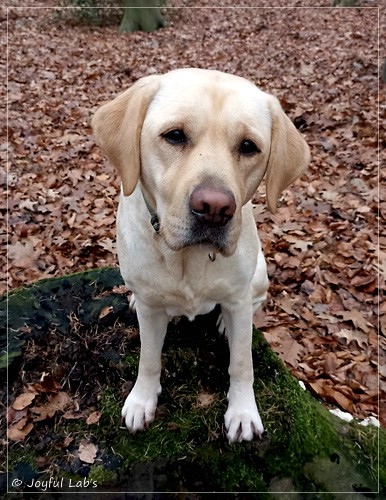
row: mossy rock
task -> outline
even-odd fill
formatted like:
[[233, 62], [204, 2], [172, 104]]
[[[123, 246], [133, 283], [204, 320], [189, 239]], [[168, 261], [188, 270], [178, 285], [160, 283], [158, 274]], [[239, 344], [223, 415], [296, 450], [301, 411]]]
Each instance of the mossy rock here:
[[[42, 491], [44, 481], [50, 481], [46, 489], [54, 495], [61, 491], [61, 498], [71, 498], [74, 492], [114, 493], [114, 498], [128, 498], [126, 492], [147, 493], [147, 498], [158, 498], [158, 493], [167, 493], [166, 497], [202, 498], [205, 492], [221, 492], [228, 498], [244, 497], [243, 493], [260, 492], [264, 498], [288, 497], [289, 493], [310, 498], [336, 498], [340, 492], [347, 498], [380, 498], [386, 491], [385, 453], [386, 441], [384, 430], [345, 423], [333, 416], [300, 385], [269, 346], [260, 331], [254, 330], [253, 352], [257, 401], [266, 430], [264, 438], [250, 443], [228, 444], [223, 427], [223, 416], [225, 412], [229, 357], [227, 341], [216, 332], [217, 311], [190, 322], [183, 318], [171, 321], [164, 348], [162, 378], [163, 392], [160, 397], [157, 418], [145, 432], [132, 435], [120, 424], [120, 411], [129, 385], [135, 381], [139, 354], [138, 327], [135, 316], [128, 311], [127, 297], [115, 288], [123, 282], [117, 268], [106, 268], [38, 282], [30, 286], [16, 290], [0, 300], [1, 340], [3, 350], [7, 344], [5, 318], [8, 310], [8, 358], [2, 354], [1, 374], [5, 373], [8, 360], [9, 404], [21, 393], [26, 383], [37, 382], [43, 372], [51, 374], [61, 388], [78, 401], [79, 409], [86, 415], [95, 410], [103, 414], [97, 424], [87, 425], [85, 419], [67, 420], [59, 411], [50, 419], [34, 423], [34, 427], [23, 442], [11, 442], [9, 449], [9, 488], [18, 496]], [[97, 452], [93, 463], [83, 462], [78, 455], [79, 444], [85, 438], [96, 446]], [[38, 468], [43, 454], [50, 465]], [[62, 444], [69, 435], [73, 440]], [[51, 498], [46, 491], [41, 498]]]

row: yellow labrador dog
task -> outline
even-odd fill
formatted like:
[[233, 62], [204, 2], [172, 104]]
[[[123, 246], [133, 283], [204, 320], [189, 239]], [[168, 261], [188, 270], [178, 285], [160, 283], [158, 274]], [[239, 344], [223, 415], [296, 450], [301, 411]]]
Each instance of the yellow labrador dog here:
[[117, 247], [121, 273], [133, 296], [140, 326], [141, 349], [138, 378], [123, 407], [122, 414], [128, 429], [133, 432], [141, 430], [155, 418], [157, 399], [160, 392], [161, 353], [168, 322], [171, 317], [184, 315], [191, 319], [198, 315], [210, 312], [217, 304], [221, 305], [223, 326], [228, 339], [230, 351], [228, 406], [225, 416], [225, 425], [229, 442], [247, 440], [262, 434], [263, 428], [255, 400], [251, 349], [253, 312], [260, 308], [265, 298], [268, 285], [266, 266], [257, 232], [250, 201], [262, 179], [266, 175], [266, 198], [269, 209], [275, 213], [277, 200], [282, 190], [302, 174], [309, 162], [309, 148], [273, 96], [266, 94], [246, 79], [216, 71], [197, 69], [179, 69], [163, 75], [153, 75], [140, 79], [129, 89], [97, 110], [92, 122], [96, 141], [119, 172], [123, 182], [117, 220]]

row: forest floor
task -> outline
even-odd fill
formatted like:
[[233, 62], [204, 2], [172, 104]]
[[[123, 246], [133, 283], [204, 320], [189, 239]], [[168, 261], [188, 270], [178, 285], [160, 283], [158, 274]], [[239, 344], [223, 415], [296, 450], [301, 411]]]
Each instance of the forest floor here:
[[[376, 9], [377, 2], [362, 2], [364, 8], [332, 8], [330, 1], [318, 1], [319, 8], [299, 8], [302, 2], [285, 1], [265, 2], [267, 8], [231, 8], [233, 2], [224, 1], [221, 8], [211, 8], [208, 0], [195, 1], [195, 8], [184, 8], [184, 2], [167, 2], [176, 8], [163, 9], [167, 27], [152, 33], [119, 34], [116, 22], [98, 27], [70, 22], [69, 12], [54, 8], [57, 2], [25, 0], [22, 8], [1, 9], [2, 80], [7, 82], [7, 124], [1, 125], [4, 141], [0, 147], [0, 211], [5, 215], [1, 231], [0, 264], [1, 292], [43, 279], [116, 263], [114, 226], [120, 178], [95, 144], [89, 122], [97, 108], [143, 76], [191, 66], [224, 71], [246, 77], [267, 92], [275, 94], [312, 149], [312, 161], [307, 173], [282, 195], [277, 215], [270, 214], [265, 204], [264, 184], [255, 196], [255, 218], [266, 257], [271, 284], [265, 310], [265, 319], [257, 325], [296, 377], [327, 404], [342, 409], [361, 419], [374, 415], [386, 426], [385, 408], [379, 408], [379, 398], [386, 399], [386, 305], [381, 299], [385, 289], [386, 261], [386, 238], [383, 230], [386, 218], [385, 173], [379, 166], [385, 159], [385, 123], [386, 91], [379, 79], [384, 53], [378, 54], [379, 30], [385, 27], [384, 11]], [[20, 2], [9, 0], [6, 4], [17, 7]], [[4, 103], [6, 89], [1, 88]]]

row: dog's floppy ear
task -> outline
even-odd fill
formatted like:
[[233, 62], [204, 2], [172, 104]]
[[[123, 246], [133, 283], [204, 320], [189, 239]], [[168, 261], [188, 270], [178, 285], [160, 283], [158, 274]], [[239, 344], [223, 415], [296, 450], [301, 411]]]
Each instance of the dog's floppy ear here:
[[130, 88], [111, 101], [100, 107], [96, 112], [91, 123], [97, 143], [107, 156], [110, 161], [119, 171], [122, 182], [124, 195], [128, 196], [133, 192], [138, 181], [140, 170], [140, 140], [142, 125], [146, 115], [148, 107], [159, 87], [159, 76], [153, 75], [140, 79]]
[[274, 97], [270, 96], [269, 104], [272, 120], [271, 144], [266, 174], [266, 197], [269, 210], [273, 213], [276, 213], [277, 205], [277, 201], [282, 191], [299, 177], [300, 177], [307, 167], [310, 160], [310, 153], [308, 145], [297, 130], [294, 125], [281, 108], [279, 101]]

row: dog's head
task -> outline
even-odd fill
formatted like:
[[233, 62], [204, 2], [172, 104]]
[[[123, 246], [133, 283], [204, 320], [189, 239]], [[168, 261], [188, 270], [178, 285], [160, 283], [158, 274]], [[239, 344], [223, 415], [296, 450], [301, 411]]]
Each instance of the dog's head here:
[[141, 79], [115, 99], [98, 109], [92, 121], [93, 130], [99, 145], [120, 172], [124, 195], [129, 196], [139, 182], [149, 204], [157, 213], [160, 223], [160, 232], [170, 248], [177, 250], [187, 246], [207, 244], [224, 255], [230, 255], [235, 251], [242, 224], [242, 208], [252, 197], [262, 179], [266, 174], [266, 198], [270, 211], [275, 212], [278, 197], [283, 190], [303, 173], [310, 160], [309, 148], [290, 120], [284, 113], [276, 98], [263, 92], [250, 82], [242, 78], [216, 71], [193, 69], [180, 69], [161, 75], [150, 76]]

